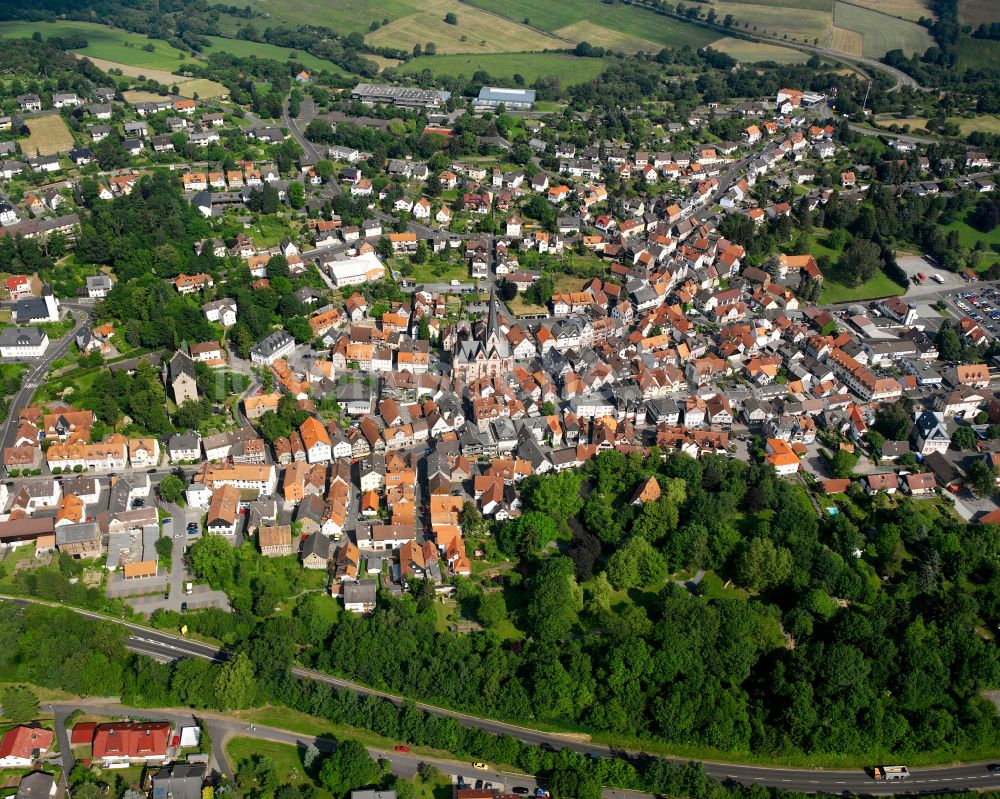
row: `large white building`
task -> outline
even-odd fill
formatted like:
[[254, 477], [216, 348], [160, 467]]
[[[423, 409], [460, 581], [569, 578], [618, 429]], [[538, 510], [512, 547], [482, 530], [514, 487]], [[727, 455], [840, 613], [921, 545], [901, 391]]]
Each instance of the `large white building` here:
[[0, 357], [7, 359], [41, 357], [47, 349], [49, 342], [46, 332], [38, 328], [32, 327], [19, 328], [9, 327], [0, 331]]
[[385, 276], [385, 267], [374, 252], [368, 252], [356, 257], [333, 261], [328, 264], [327, 268], [330, 275], [337, 287], [356, 285], [379, 280]]

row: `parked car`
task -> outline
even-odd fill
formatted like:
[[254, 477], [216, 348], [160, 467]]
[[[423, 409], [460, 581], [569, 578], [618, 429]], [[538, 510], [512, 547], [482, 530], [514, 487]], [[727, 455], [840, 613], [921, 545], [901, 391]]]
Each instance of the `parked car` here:
[[405, 753], [410, 751], [408, 746], [403, 745], [396, 745], [394, 748], [395, 751]]
[[477, 770], [484, 771], [488, 770], [488, 765], [483, 762], [475, 762], [471, 765]]

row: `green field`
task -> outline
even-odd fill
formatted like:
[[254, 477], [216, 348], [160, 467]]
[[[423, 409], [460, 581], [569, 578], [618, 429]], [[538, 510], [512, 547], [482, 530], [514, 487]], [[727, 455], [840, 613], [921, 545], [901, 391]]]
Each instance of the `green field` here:
[[771, 61], [781, 64], [801, 64], [807, 60], [807, 55], [802, 51], [780, 46], [729, 37], [725, 37], [712, 43], [711, 48], [720, 52], [725, 53], [744, 63], [754, 63]]
[[728, 0], [732, 2], [768, 6], [772, 6], [782, 8], [793, 8], [817, 11], [821, 11], [831, 13], [833, 9], [833, 0]]
[[836, 2], [834, 13], [834, 24], [839, 27], [855, 31], [863, 35], [863, 55], [867, 57], [878, 58], [891, 50], [900, 49], [908, 56], [922, 53], [934, 43], [926, 28], [914, 23], [844, 2]]
[[325, 70], [339, 74], [346, 74], [343, 69], [332, 62], [317, 57], [303, 51], [268, 44], [214, 36], [206, 36], [212, 42], [212, 49], [207, 53], [216, 52], [225, 52], [240, 58], [255, 56], [261, 59], [270, 59], [282, 62], [292, 60], [305, 66], [308, 70], [315, 71]]
[[[252, 5], [254, 10], [269, 13], [272, 24], [279, 21], [295, 25], [325, 25], [339, 32], [351, 33], [356, 31], [366, 33], [373, 21], [381, 22], [387, 19], [391, 21], [415, 12], [418, 8], [400, 0], [296, 0], [292, 3], [285, 0], [256, 0]], [[230, 2], [221, 3], [228, 7]]]
[[470, 78], [479, 69], [497, 78], [511, 78], [516, 74], [522, 75], [527, 83], [533, 83], [538, 77], [553, 75], [559, 78], [564, 86], [586, 82], [600, 74], [604, 67], [603, 58], [582, 58], [556, 53], [495, 53], [491, 54], [458, 54], [439, 56], [423, 56], [407, 62], [399, 68], [404, 73], [418, 73], [427, 68], [436, 76], [456, 77], [460, 75]]
[[904, 289], [879, 270], [871, 280], [858, 287], [850, 287], [827, 278], [822, 289], [820, 302], [824, 304], [857, 301], [894, 295], [900, 295], [904, 293]]
[[309, 786], [315, 789], [317, 797], [329, 797], [329, 793], [316, 784], [305, 774], [300, 752], [296, 746], [242, 737], [235, 737], [226, 744], [226, 752], [233, 764], [235, 772], [244, 763], [250, 761], [254, 756], [269, 759], [275, 766], [280, 784], [290, 784], [298, 786]]
[[[69, 33], [77, 33], [86, 37], [89, 43], [88, 47], [75, 51], [82, 55], [142, 68], [172, 71], [183, 65], [183, 54], [164, 41], [97, 24], [73, 21], [43, 22], [20, 22], [4, 21], [1, 32], [6, 36], [27, 38], [37, 31], [47, 38], [53, 36], [63, 36]], [[152, 46], [152, 52], [143, 49]]]
[[979, 39], [963, 36], [957, 49], [958, 57], [956, 68], [962, 72], [971, 69], [989, 68], [996, 69], [1000, 64], [1000, 41]]
[[[572, 3], [538, 3], [533, 0], [469, 0], [473, 5], [520, 22], [527, 20], [530, 25], [559, 34], [559, 29], [582, 22], [619, 32], [643, 41], [652, 42], [662, 47], [682, 47], [686, 44], [698, 49], [719, 37], [711, 31], [645, 10], [617, 4], [610, 5], [599, 0], [576, 0]], [[602, 41], [592, 41], [594, 45], [601, 45]]]
[[987, 249], [982, 261], [982, 267], [990, 266], [1000, 260], [1000, 225], [989, 233], [984, 233], [974, 228], [965, 221], [960, 220], [941, 227], [946, 231], [957, 231], [961, 245], [972, 249], [980, 241], [986, 241]]

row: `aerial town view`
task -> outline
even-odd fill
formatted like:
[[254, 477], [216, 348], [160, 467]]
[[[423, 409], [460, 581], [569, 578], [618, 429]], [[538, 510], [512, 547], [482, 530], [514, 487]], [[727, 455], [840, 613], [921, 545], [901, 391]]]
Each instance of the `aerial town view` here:
[[0, 799], [723, 799], [1000, 794], [1000, 108], [1000, 1], [975, 0], [0, 0]]

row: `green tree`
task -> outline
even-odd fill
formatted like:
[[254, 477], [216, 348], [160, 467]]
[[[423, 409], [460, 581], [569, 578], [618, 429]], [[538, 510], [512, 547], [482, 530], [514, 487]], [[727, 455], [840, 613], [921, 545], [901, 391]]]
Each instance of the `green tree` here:
[[219, 707], [224, 710], [244, 709], [252, 706], [256, 703], [258, 696], [258, 688], [253, 666], [247, 656], [242, 652], [238, 652], [222, 666], [214, 683], [214, 691]]
[[38, 700], [35, 694], [28, 688], [24, 686], [12, 686], [5, 689], [2, 698], [4, 716], [10, 721], [16, 724], [21, 724], [36, 718], [38, 714]]
[[476, 614], [478, 621], [485, 627], [489, 628], [494, 627], [507, 619], [507, 608], [502, 592], [496, 591], [483, 594], [479, 599]]
[[445, 15], [444, 20], [448, 25], [458, 25], [458, 19], [456, 14], [452, 12], [449, 12]]
[[976, 444], [976, 437], [975, 433], [971, 427], [963, 426], [959, 426], [952, 435], [951, 443], [954, 448], [960, 450], [967, 450], [974, 449]]
[[338, 742], [335, 750], [324, 760], [319, 772], [319, 783], [332, 793], [334, 797], [343, 797], [351, 791], [371, 784], [376, 779], [376, 765], [362, 744], [352, 739], [346, 739]]
[[976, 459], [967, 469], [965, 483], [977, 497], [987, 498], [996, 493], [996, 473], [992, 466], [983, 459]]
[[783, 547], [777, 546], [768, 538], [759, 536], [750, 541], [737, 558], [736, 567], [736, 577], [739, 582], [754, 591], [759, 592], [781, 584], [790, 576], [793, 564], [791, 553]]
[[189, 561], [191, 568], [195, 575], [206, 580], [216, 589], [225, 589], [231, 585], [236, 561], [235, 550], [222, 536], [209, 534], [201, 537], [191, 548], [189, 552]]
[[299, 181], [294, 181], [289, 184], [287, 193], [289, 204], [293, 209], [301, 209], [305, 204], [305, 199], [306, 195], [304, 186]]
[[651, 545], [648, 540], [638, 535], [633, 535], [625, 545], [617, 550], [609, 559], [606, 572], [608, 579], [615, 588], [622, 589], [654, 585], [663, 581], [666, 575], [666, 565], [662, 556]]
[[576, 582], [572, 560], [562, 556], [554, 556], [542, 562], [529, 585], [529, 596], [525, 612], [526, 617], [532, 631], [540, 640], [550, 643], [567, 638], [582, 606], [582, 591]]
[[574, 471], [564, 471], [554, 474], [548, 474], [532, 478], [526, 483], [524, 492], [527, 496], [525, 504], [529, 508], [549, 515], [555, 518], [560, 528], [566, 531], [568, 519], [578, 513], [584, 503], [580, 493], [582, 474]]
[[172, 474], [163, 477], [160, 483], [158, 490], [161, 500], [168, 503], [176, 503], [180, 501], [184, 495], [185, 487], [184, 481]]

